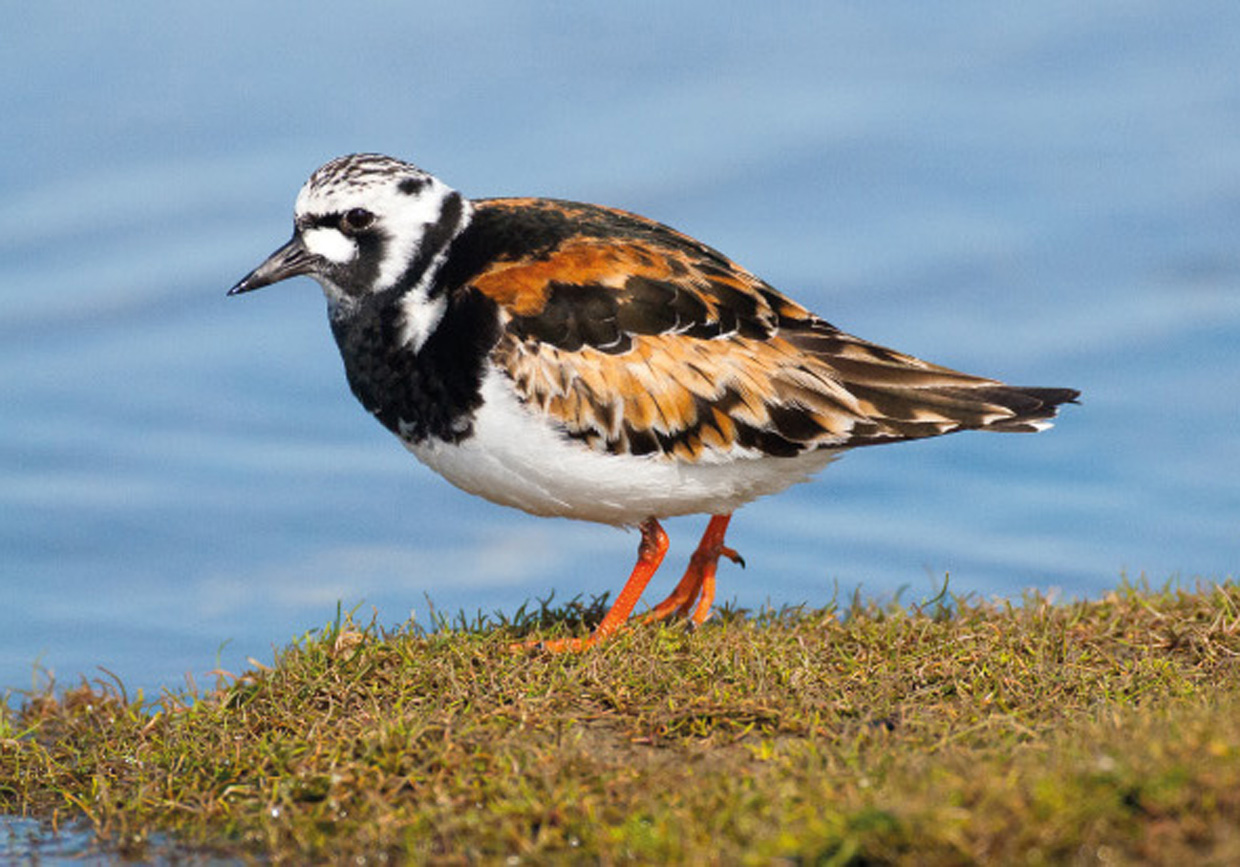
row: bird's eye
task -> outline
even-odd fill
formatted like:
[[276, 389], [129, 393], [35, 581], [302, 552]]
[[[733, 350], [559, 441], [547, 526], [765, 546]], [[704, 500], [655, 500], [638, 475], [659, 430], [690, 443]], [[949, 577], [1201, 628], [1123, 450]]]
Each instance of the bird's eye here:
[[373, 213], [363, 208], [354, 208], [341, 215], [339, 229], [346, 234], [355, 234], [365, 230], [372, 224], [375, 218]]

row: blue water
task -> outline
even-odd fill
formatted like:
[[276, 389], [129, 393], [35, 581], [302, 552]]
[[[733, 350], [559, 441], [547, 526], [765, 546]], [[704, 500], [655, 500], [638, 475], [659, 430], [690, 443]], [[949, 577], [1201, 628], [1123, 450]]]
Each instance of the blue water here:
[[[293, 197], [310, 170], [336, 153], [376, 149], [417, 161], [469, 195], [542, 194], [614, 204], [661, 219], [715, 245], [848, 331], [953, 366], [1023, 384], [1080, 387], [1085, 395], [1052, 432], [1035, 436], [972, 435], [851, 453], [812, 483], [740, 511], [730, 536], [749, 568], [722, 567], [720, 597], [747, 605], [826, 602], [835, 593], [928, 595], [947, 572], [955, 592], [1010, 598], [1029, 588], [1094, 598], [1128, 576], [1216, 580], [1237, 573], [1240, 495], [1240, 6], [1230, 3], [1046, 3], [1001, 10], [990, 4], [662, 4], [377, 4], [364, 10], [326, 4], [131, 4], [123, 9], [29, 4], [8, 10], [0, 49], [0, 503], [0, 689], [116, 673], [132, 688], [154, 690], [232, 670], [333, 617], [338, 599], [389, 624], [438, 609], [509, 609], [537, 595], [615, 592], [631, 565], [636, 535], [602, 527], [530, 518], [463, 495], [420, 466], [348, 395], [317, 287], [303, 280], [234, 300], [223, 292], [288, 235]], [[705, 521], [671, 521], [674, 554], [650, 601], [669, 587]]]
[[0, 815], [0, 864], [36, 867], [95, 867], [118, 864], [171, 865], [179, 867], [233, 867], [247, 863], [241, 858], [215, 855], [181, 846], [177, 840], [161, 833], [151, 834], [137, 851], [129, 850], [122, 856], [110, 841], [99, 838], [91, 825], [84, 821], [62, 819], [55, 830], [36, 820], [18, 816]]

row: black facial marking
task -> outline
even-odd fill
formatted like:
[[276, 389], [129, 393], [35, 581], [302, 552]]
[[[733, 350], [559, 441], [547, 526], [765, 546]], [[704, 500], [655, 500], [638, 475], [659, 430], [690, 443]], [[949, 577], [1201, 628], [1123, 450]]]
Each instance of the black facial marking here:
[[462, 197], [457, 192], [453, 192], [445, 198], [438, 219], [426, 228], [416, 255], [398, 281], [397, 285], [406, 288], [416, 285], [422, 278], [437, 255], [444, 251], [459, 229], [464, 209]]
[[407, 177], [399, 182], [398, 187], [400, 192], [410, 196], [414, 195], [425, 187], [429, 182], [427, 178], [411, 177]]
[[376, 216], [366, 209], [358, 207], [345, 212], [334, 211], [323, 214], [303, 217], [299, 222], [299, 227], [306, 228], [325, 228], [339, 230], [344, 234], [351, 237], [361, 234], [371, 227]]

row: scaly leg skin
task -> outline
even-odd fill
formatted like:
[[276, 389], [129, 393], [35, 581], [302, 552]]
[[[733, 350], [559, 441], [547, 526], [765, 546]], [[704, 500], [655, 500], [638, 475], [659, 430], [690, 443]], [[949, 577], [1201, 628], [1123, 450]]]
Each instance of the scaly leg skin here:
[[664, 619], [674, 612], [681, 617], [688, 617], [691, 624], [696, 627], [708, 618], [715, 594], [715, 578], [719, 556], [723, 556], [743, 567], [744, 561], [736, 551], [724, 545], [724, 539], [731, 515], [713, 515], [683, 577], [668, 597], [657, 605], [642, 618], [642, 622], [658, 621]]
[[661, 563], [669, 546], [668, 536], [654, 516], [641, 523], [641, 540], [639, 544], [638, 559], [630, 576], [616, 600], [593, 632], [588, 637], [525, 642], [512, 645], [510, 649], [515, 650], [536, 648], [555, 653], [569, 651], [579, 651], [592, 647], [616, 632], [625, 624], [649, 582]]

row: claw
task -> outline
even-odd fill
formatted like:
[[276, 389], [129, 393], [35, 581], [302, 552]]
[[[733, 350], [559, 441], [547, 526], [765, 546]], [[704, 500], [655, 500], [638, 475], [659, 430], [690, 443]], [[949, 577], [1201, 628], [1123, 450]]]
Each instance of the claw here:
[[642, 524], [637, 563], [624, 587], [603, 619], [589, 636], [577, 638], [538, 640], [510, 645], [512, 652], [533, 649], [548, 653], [578, 652], [589, 648], [623, 628], [639, 598], [664, 557], [668, 547], [668, 540], [665, 532], [653, 516]]
[[[687, 629], [691, 632], [712, 616], [712, 606], [715, 596], [715, 575], [719, 558], [724, 557], [744, 568], [746, 563], [737, 551], [723, 544], [730, 515], [713, 515], [683, 577], [669, 596], [636, 621], [642, 623], [664, 619], [674, 613], [685, 620]], [[627, 583], [602, 621], [589, 636], [583, 637], [520, 642], [510, 645], [511, 652], [534, 650], [547, 653], [578, 652], [594, 646], [625, 627], [632, 610], [667, 550], [667, 537], [655, 518], [642, 524], [642, 535], [637, 563]]]

